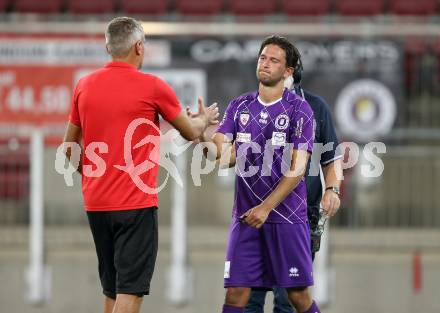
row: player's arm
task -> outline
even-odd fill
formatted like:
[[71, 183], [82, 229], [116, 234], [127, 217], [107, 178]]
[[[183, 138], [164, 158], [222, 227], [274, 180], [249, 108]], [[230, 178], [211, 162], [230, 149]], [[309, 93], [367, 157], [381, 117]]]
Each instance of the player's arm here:
[[290, 171], [285, 174], [280, 181], [280, 182], [274, 190], [262, 203], [263, 207], [265, 207], [269, 212], [281, 203], [293, 190], [299, 183], [303, 177], [305, 173], [310, 155], [307, 151], [294, 149], [292, 153], [292, 160], [291, 164]]
[[63, 141], [63, 143], [74, 143], [78, 144], [81, 148], [81, 154], [79, 160], [79, 164], [73, 164], [71, 161], [72, 149], [71, 147], [67, 147], [64, 152], [69, 161], [74, 167], [77, 166], [76, 169], [81, 175], [82, 173], [82, 162], [83, 148], [81, 144], [82, 138], [82, 134], [81, 127], [78, 126], [70, 122], [69, 122], [67, 127]]
[[224, 133], [215, 132], [211, 138], [205, 133], [199, 138], [201, 142], [211, 144], [211, 147], [204, 148], [204, 154], [206, 158], [212, 161], [216, 160], [221, 168], [227, 168], [235, 166], [236, 158], [235, 143], [230, 140]]
[[234, 118], [236, 110], [236, 103], [233, 99], [228, 105], [222, 120], [216, 132], [211, 137], [204, 132], [200, 138], [200, 141], [206, 143], [207, 147], [204, 150], [205, 157], [212, 161], [218, 161], [221, 168], [231, 167], [235, 165], [236, 154], [234, 141], [236, 132]]
[[332, 144], [332, 149], [322, 153], [321, 158], [321, 163], [323, 171], [325, 184], [325, 190], [321, 202], [321, 206], [328, 217], [334, 216], [340, 207], [340, 198], [338, 194], [329, 187], [336, 187], [339, 189], [343, 178], [342, 161], [342, 154], [338, 147], [338, 140], [329, 107], [324, 100], [320, 98], [322, 102], [322, 122], [318, 124], [321, 128], [320, 132], [321, 136], [321, 142], [325, 145]]
[[342, 159], [338, 158], [330, 163], [323, 167], [323, 171], [326, 189], [323, 196], [321, 203], [321, 205], [326, 212], [326, 216], [331, 217], [336, 213], [340, 206], [340, 196], [330, 189], [327, 189], [329, 187], [335, 187], [340, 188], [342, 176], [343, 175], [342, 168]]
[[342, 160], [343, 159], [339, 158], [335, 160], [328, 164], [323, 167], [323, 171], [325, 182], [325, 186], [328, 187], [337, 187], [339, 188], [341, 184], [341, 179], [343, 174], [342, 167]]
[[264, 224], [270, 212], [284, 200], [293, 190], [299, 183], [303, 177], [305, 173], [310, 155], [310, 153], [304, 150], [299, 150], [293, 149], [292, 154], [292, 159], [290, 169], [281, 179], [277, 186], [261, 204], [251, 209], [241, 216], [244, 221], [252, 227], [259, 228]]
[[200, 97], [198, 100], [199, 109], [198, 113], [193, 116], [188, 116], [188, 114], [182, 111], [177, 117], [170, 121], [170, 122], [180, 133], [184, 138], [191, 141], [195, 140], [201, 136], [208, 126], [218, 124], [218, 118], [219, 114], [218, 112], [217, 103], [205, 108], [203, 101]]
[[206, 108], [201, 97], [198, 98], [198, 112], [193, 116], [189, 116], [182, 110], [181, 105], [174, 91], [167, 83], [157, 77], [154, 81], [154, 88], [155, 92], [152, 103], [165, 120], [175, 127], [184, 138], [191, 141], [197, 139], [209, 125], [214, 125], [218, 123], [217, 119], [218, 115], [218, 109], [216, 104]]
[[220, 159], [218, 161], [220, 169], [221, 168], [230, 168], [235, 166], [236, 162], [236, 154], [235, 143], [231, 143], [233, 144], [226, 145], [224, 152], [221, 155]]

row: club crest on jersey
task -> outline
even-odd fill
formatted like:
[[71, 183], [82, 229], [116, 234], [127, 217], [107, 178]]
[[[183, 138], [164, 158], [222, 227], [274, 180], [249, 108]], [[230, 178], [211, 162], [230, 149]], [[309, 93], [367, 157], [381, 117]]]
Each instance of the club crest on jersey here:
[[289, 119], [288, 115], [284, 114], [279, 114], [275, 120], [275, 124], [274, 122], [276, 128], [280, 130], [285, 130], [289, 125]]
[[247, 124], [250, 118], [250, 116], [249, 112], [241, 112], [240, 115], [240, 122], [244, 127]]

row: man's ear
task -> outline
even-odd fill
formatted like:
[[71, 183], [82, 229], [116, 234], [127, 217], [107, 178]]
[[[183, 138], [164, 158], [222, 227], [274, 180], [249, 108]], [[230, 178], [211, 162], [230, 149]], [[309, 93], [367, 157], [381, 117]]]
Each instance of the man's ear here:
[[142, 54], [142, 50], [143, 46], [142, 48], [143, 43], [140, 41], [139, 41], [135, 43], [135, 49], [136, 55], [140, 55]]
[[284, 74], [284, 79], [287, 79], [288, 77], [293, 75], [294, 69], [293, 67], [287, 67]]
[[107, 53], [110, 54], [109, 48], [107, 44], [105, 45]]

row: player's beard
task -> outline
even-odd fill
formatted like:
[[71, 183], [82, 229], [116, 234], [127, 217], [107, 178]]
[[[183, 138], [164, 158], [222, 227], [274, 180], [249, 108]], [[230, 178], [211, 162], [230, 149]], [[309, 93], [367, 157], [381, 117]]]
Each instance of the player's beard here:
[[271, 87], [276, 86], [279, 82], [283, 80], [283, 76], [273, 78], [271, 77], [262, 77], [261, 75], [257, 74], [257, 77], [260, 83], [265, 86], [267, 87]]

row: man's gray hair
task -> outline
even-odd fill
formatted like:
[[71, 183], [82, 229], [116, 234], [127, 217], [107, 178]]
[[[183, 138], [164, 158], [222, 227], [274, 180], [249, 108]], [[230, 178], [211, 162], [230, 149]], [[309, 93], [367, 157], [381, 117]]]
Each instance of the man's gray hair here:
[[140, 40], [144, 40], [144, 31], [141, 24], [136, 20], [132, 18], [128, 17], [117, 17], [110, 21], [108, 25], [105, 33], [106, 43], [109, 54], [115, 57], [123, 57], [127, 56], [131, 48], [136, 42]]

